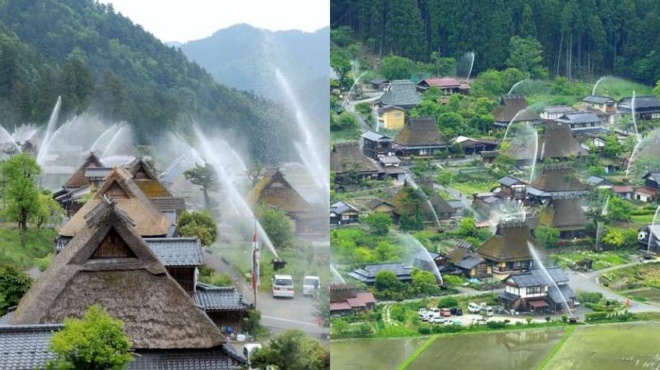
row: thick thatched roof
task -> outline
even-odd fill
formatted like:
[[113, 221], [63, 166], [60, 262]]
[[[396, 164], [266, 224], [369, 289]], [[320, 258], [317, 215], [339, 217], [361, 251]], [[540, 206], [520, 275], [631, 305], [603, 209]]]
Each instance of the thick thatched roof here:
[[[423, 216], [426, 221], [435, 221], [435, 218], [431, 209], [427, 201], [411, 187], [406, 184], [400, 191], [395, 194], [391, 201], [395, 208], [393, 212], [397, 215], [401, 216], [405, 215], [409, 216], [414, 215], [418, 207]], [[444, 214], [450, 214], [455, 212], [453, 207], [437, 194], [433, 193], [427, 197], [439, 218]]]
[[541, 213], [539, 217], [539, 223], [545, 226], [548, 226], [556, 228], [562, 231], [579, 230], [584, 230], [588, 222], [588, 220], [578, 198], [567, 198], [563, 199], [553, 199], [552, 203], [545, 208]]
[[397, 135], [395, 140], [398, 145], [405, 146], [433, 146], [447, 146], [446, 142], [442, 137], [437, 126], [435, 117], [431, 116], [427, 117], [411, 117], [407, 119], [402, 129]]
[[248, 194], [246, 199], [249, 205], [262, 204], [277, 208], [288, 213], [308, 212], [311, 207], [302, 197], [290, 184], [279, 170], [275, 170], [268, 173], [254, 186]]
[[81, 318], [90, 305], [97, 304], [107, 310], [110, 315], [123, 321], [125, 331], [132, 341], [134, 348], [144, 349], [209, 348], [224, 343], [225, 339], [215, 325], [197, 306], [175, 280], [168, 275], [166, 269], [138, 234], [130, 219], [120, 210], [119, 203], [105, 199], [97, 205], [80, 230], [63, 251], [57, 255], [48, 268], [36, 281], [30, 290], [21, 300], [13, 318], [13, 325], [27, 325], [61, 323], [67, 317]]
[[531, 160], [534, 156], [536, 150], [537, 159], [563, 159], [571, 157], [575, 157], [588, 154], [587, 152], [574, 137], [569, 126], [554, 124], [550, 123], [545, 126], [543, 133], [538, 136], [537, 142], [538, 148], [534, 146], [534, 141], [525, 140], [525, 138], [517, 139], [512, 140], [510, 145], [505, 154], [509, 157], [516, 160]]
[[507, 223], [501, 223], [498, 227], [498, 232], [484, 243], [478, 251], [479, 255], [488, 260], [500, 262], [525, 261], [533, 258], [528, 246], [528, 242], [532, 244], [538, 253], [544, 254], [545, 250], [539, 241], [532, 237], [528, 224], [521, 222], [509, 222]]
[[[493, 111], [494, 120], [497, 122], [511, 122], [515, 116], [516, 122], [535, 121], [540, 120], [540, 116], [535, 112], [529, 109], [526, 101], [523, 95], [506, 95], [501, 97], [499, 105]], [[521, 110], [520, 114], [517, 113]]]
[[142, 158], [137, 158], [127, 165], [127, 169], [131, 174], [136, 184], [148, 198], [160, 198], [173, 197], [172, 193], [162, 184], [160, 182], [147, 165]]
[[84, 217], [102, 201], [102, 196], [106, 195], [117, 202], [117, 207], [130, 216], [136, 223], [137, 232], [142, 236], [149, 236], [154, 237], [167, 235], [171, 222], [160, 212], [155, 207], [147, 198], [132, 179], [132, 175], [125, 169], [121, 167], [115, 167], [102, 186], [94, 195], [71, 219], [60, 231], [60, 235], [74, 237], [85, 225]]
[[587, 189], [586, 185], [582, 184], [576, 176], [575, 172], [569, 164], [558, 163], [544, 166], [542, 175], [538, 176], [531, 184], [534, 188], [548, 192], [561, 192], [586, 191]]
[[353, 170], [358, 173], [377, 174], [378, 170], [376, 163], [362, 153], [358, 142], [346, 142], [342, 143], [335, 143], [330, 156], [331, 170], [338, 174], [341, 174], [349, 172]]
[[65, 188], [79, 188], [90, 184], [89, 179], [85, 176], [85, 172], [87, 168], [94, 167], [104, 167], [102, 163], [98, 157], [91, 151], [83, 163], [71, 176], [64, 185]]

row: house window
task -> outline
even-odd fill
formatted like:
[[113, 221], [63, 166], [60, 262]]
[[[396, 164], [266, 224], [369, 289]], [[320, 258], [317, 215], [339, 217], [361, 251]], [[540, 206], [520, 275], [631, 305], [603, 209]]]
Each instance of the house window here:
[[419, 155], [421, 156], [429, 154], [427, 153], [429, 152], [425, 149], [420, 149], [419, 151]]
[[536, 295], [541, 294], [541, 286], [533, 286], [531, 287], [527, 287], [527, 294], [530, 295]]

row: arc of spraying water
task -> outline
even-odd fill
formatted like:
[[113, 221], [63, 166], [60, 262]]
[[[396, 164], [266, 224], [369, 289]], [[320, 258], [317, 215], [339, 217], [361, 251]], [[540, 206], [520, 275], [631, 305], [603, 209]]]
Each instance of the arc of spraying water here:
[[651, 224], [649, 228], [649, 234], [647, 244], [647, 252], [651, 251], [650, 250], [651, 244], [653, 237], [653, 227], [656, 223], [656, 220], [660, 211], [660, 206], [658, 206], [655, 213]]
[[566, 299], [555, 281], [551, 276], [544, 265], [541, 259], [532, 243], [528, 241], [527, 245], [531, 255], [532, 255], [533, 259], [543, 273], [547, 281], [549, 286], [552, 285], [557, 291], [562, 300], [562, 302], [566, 308], [572, 318], [574, 317], [573, 313]]

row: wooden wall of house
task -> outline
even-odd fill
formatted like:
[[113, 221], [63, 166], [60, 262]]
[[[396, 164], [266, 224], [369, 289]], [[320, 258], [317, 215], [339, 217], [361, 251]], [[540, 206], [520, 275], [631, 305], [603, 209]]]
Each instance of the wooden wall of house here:
[[228, 310], [226, 311], [208, 311], [206, 312], [210, 319], [215, 323], [217, 327], [221, 329], [228, 326], [232, 328], [235, 333], [241, 333], [244, 319], [248, 314], [247, 310]]
[[132, 250], [128, 246], [121, 236], [112, 227], [91, 257], [93, 259], [123, 258], [134, 258], [136, 257]]
[[182, 287], [185, 290], [192, 293], [195, 289], [195, 267], [167, 267], [167, 270], [171, 277], [175, 279]]

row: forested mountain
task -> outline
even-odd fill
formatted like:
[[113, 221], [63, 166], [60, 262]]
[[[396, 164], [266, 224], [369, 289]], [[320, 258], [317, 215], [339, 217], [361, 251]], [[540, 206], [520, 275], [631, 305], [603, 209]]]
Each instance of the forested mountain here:
[[202, 67], [188, 60], [184, 54], [176, 48], [167, 46], [129, 19], [114, 11], [111, 5], [99, 4], [92, 0], [0, 0], [0, 122], [4, 127], [29, 122], [44, 124], [58, 96], [62, 96], [63, 119], [87, 109], [94, 109], [110, 119], [127, 121], [133, 125], [142, 142], [165, 130], [187, 125], [193, 120], [199, 121], [208, 130], [219, 127], [250, 138], [249, 149], [262, 160], [279, 160], [291, 150], [288, 146], [276, 144], [289, 133], [281, 125], [292, 117], [287, 110], [260, 97], [220, 85]]
[[[322, 78], [327, 81], [328, 77], [330, 32], [328, 27], [309, 33], [298, 30], [278, 31], [277, 32], [256, 28], [246, 24], [241, 24], [216, 31], [211, 37], [182, 44], [181, 49], [184, 54], [204, 68], [220, 83], [243, 90], [253, 92], [264, 97], [288, 103], [282, 92], [275, 75], [275, 68], [279, 68], [296, 90], [301, 90], [312, 81]], [[322, 89], [318, 87], [308, 92], [321, 91], [325, 93], [327, 89]], [[324, 107], [328, 106], [326, 93]]]
[[515, 36], [538, 39], [543, 48], [543, 63], [552, 76], [559, 74], [570, 78], [609, 73], [631, 77], [650, 84], [660, 79], [660, 2], [653, 0], [465, 0], [459, 1], [439, 0], [331, 0], [331, 28], [348, 26], [373, 53], [382, 55], [393, 54], [421, 61], [429, 61], [432, 51], [438, 51], [441, 57], [458, 57], [473, 50], [476, 55], [474, 68], [476, 73], [490, 68], [505, 69], [511, 37]]

